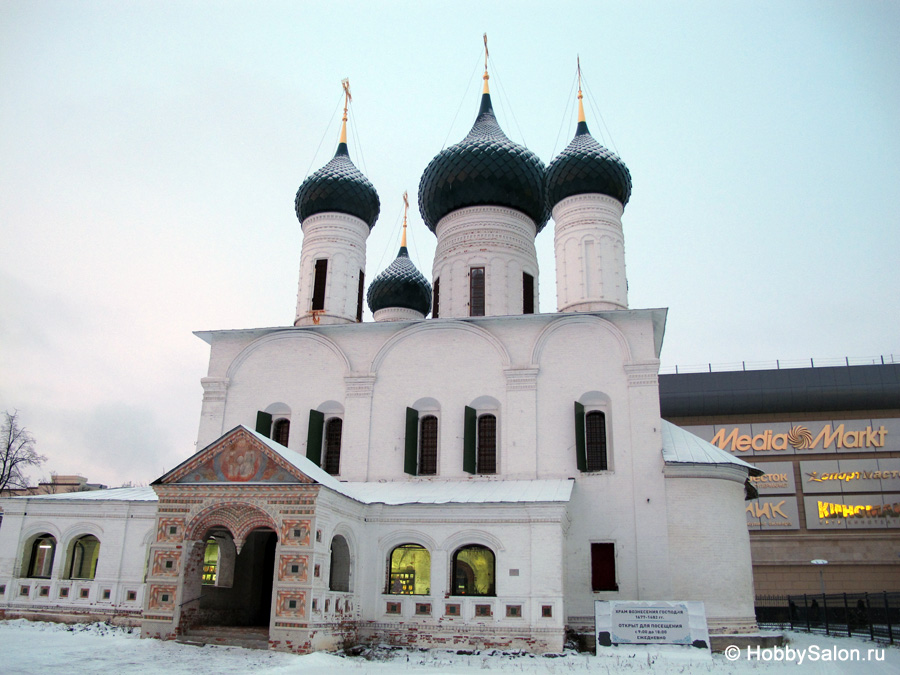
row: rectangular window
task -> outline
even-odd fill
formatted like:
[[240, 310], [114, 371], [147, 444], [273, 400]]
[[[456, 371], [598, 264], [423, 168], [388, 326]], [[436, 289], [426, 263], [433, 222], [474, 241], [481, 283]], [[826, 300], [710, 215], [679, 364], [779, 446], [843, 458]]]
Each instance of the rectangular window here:
[[543, 605], [542, 608], [542, 617], [545, 618], [552, 618], [552, 606], [550, 605]]
[[470, 316], [485, 316], [485, 267], [474, 267], [470, 269]]
[[84, 588], [80, 589], [80, 598], [85, 599], [89, 598], [89, 592], [90, 592], [88, 588]]
[[449, 616], [460, 616], [460, 612], [461, 606], [460, 604], [446, 604], [445, 607], [445, 614]]
[[534, 277], [527, 273], [523, 273], [523, 314], [534, 314]]
[[363, 311], [364, 289], [364, 271], [360, 270], [359, 282], [358, 287], [358, 296], [357, 311], [356, 318], [357, 322], [362, 322]]
[[328, 474], [335, 475], [340, 474], [340, 460], [342, 429], [342, 419], [338, 417], [333, 417], [329, 419], [325, 425], [325, 455], [323, 467]]
[[102, 598], [105, 600], [109, 600], [111, 597], [111, 590], [109, 589], [104, 589], [102, 593]]
[[132, 602], [136, 600], [137, 596], [137, 595], [136, 591], [128, 591], [126, 597], [127, 601]]
[[416, 615], [431, 615], [431, 603], [416, 603]]
[[325, 302], [326, 280], [328, 263], [328, 259], [320, 259], [315, 261], [315, 272], [311, 310], [322, 310], [325, 308]]
[[477, 443], [477, 473], [482, 474], [491, 474], [496, 473], [496, 417], [491, 414], [486, 414], [478, 417], [477, 432], [478, 436]]
[[39, 592], [39, 596], [42, 597], [48, 597], [50, 588], [49, 586], [41, 586]]
[[585, 430], [586, 462], [588, 471], [602, 471], [608, 469], [607, 456], [607, 444], [605, 414], [600, 411], [590, 411], [585, 416]]
[[401, 603], [397, 602], [386, 602], [386, 614], [401, 614]]
[[427, 415], [421, 419], [419, 475], [436, 475], [437, 467], [438, 419], [433, 415]]
[[69, 588], [60, 588], [59, 593], [60, 598], [67, 598], [69, 595]]
[[432, 318], [439, 318], [440, 296], [440, 279], [438, 278], [434, 280], [433, 293], [433, 297]]
[[492, 616], [491, 605], [484, 604], [486, 605], [475, 605], [475, 617], [488, 617]]
[[611, 543], [591, 543], [591, 583], [593, 591], [617, 591], [615, 563], [615, 545]]
[[522, 605], [506, 605], [506, 616], [509, 618], [522, 618]]

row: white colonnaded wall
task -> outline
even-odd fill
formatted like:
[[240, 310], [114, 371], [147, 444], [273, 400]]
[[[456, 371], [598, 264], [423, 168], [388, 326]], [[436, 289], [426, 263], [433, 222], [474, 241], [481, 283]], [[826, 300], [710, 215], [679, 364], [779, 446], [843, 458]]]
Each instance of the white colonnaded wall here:
[[[6, 585], [5, 593], [0, 597], [0, 607], [8, 617], [20, 616], [57, 618], [56, 612], [84, 618], [108, 619], [135, 624], [139, 622], [144, 590], [144, 574], [149, 544], [154, 532], [157, 502], [95, 498], [77, 499], [74, 494], [45, 498], [36, 497], [3, 499], [3, 522], [0, 528], [0, 585]], [[70, 579], [71, 554], [75, 541], [86, 534], [95, 536], [101, 542], [94, 579]], [[45, 533], [57, 540], [50, 579], [28, 577], [31, 548], [35, 538]]]
[[749, 536], [746, 524], [744, 493], [746, 470], [726, 467], [675, 468], [670, 466], [667, 470], [667, 497], [670, 543], [670, 559], [673, 579], [672, 598], [679, 600], [699, 600], [705, 603], [710, 632], [755, 632], [757, 628], [755, 617], [753, 583]]
[[469, 317], [469, 270], [473, 267], [485, 267], [485, 316], [518, 315], [523, 314], [523, 272], [534, 277], [534, 311], [539, 312], [537, 294], [539, 273], [535, 246], [536, 226], [529, 217], [514, 209], [492, 206], [475, 206], [459, 209], [442, 218], [435, 227], [437, 242], [431, 280], [440, 280], [440, 298], [439, 317], [444, 318]]

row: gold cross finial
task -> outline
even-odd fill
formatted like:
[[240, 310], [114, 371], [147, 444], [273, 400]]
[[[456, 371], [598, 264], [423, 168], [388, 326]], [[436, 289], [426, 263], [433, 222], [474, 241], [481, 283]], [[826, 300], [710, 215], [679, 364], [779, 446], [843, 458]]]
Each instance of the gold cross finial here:
[[349, 78], [344, 78], [342, 81], [342, 87], [344, 92], [345, 98], [340, 139], [339, 142], [346, 144], [347, 140], [347, 131], [348, 109], [349, 104], [352, 100], [350, 92]]
[[408, 195], [406, 190], [403, 195], [404, 207], [404, 214], [403, 218], [401, 247], [406, 247], [407, 243], [407, 214], [409, 206]]
[[581, 80], [580, 55], [577, 55], [577, 69], [578, 91], [577, 99], [578, 98], [579, 113], [578, 122], [586, 122], [585, 112], [584, 114], [582, 87]]
[[484, 82], [483, 93], [489, 93], [488, 79], [489, 81], [488, 66], [488, 59], [489, 55], [487, 34], [485, 32], [483, 36], [484, 44], [484, 73], [483, 78]]

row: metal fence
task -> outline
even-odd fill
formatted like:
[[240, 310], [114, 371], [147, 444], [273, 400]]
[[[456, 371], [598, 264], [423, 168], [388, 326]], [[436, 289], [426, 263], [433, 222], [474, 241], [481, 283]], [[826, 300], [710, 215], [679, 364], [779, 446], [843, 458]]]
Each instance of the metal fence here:
[[810, 594], [802, 595], [766, 595], [756, 596], [756, 616], [758, 625], [763, 628], [777, 628], [835, 635], [855, 636], [892, 644], [900, 641], [900, 592], [879, 592], [871, 593]]
[[771, 361], [746, 361], [712, 364], [714, 363], [686, 365], [662, 366], [659, 371], [660, 374], [670, 374], [712, 372], [727, 372], [740, 371], [832, 367], [866, 365], [880, 365], [900, 363], [900, 355], [890, 354], [877, 356], [861, 357], [815, 358], [787, 360], [783, 359]]

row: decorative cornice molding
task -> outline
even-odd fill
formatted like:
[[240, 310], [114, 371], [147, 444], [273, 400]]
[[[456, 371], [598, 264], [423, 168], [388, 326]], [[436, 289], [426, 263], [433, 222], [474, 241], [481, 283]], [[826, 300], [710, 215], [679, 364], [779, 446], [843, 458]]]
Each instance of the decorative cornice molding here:
[[346, 397], [350, 398], [359, 397], [371, 397], [373, 394], [376, 375], [354, 376], [352, 375], [344, 377]]
[[624, 365], [624, 369], [628, 379], [628, 386], [658, 386], [658, 374], [660, 361], [655, 359], [650, 361], [636, 362]]
[[507, 391], [536, 390], [536, 379], [539, 372], [539, 368], [523, 368], [521, 369], [508, 369], [504, 371]]
[[203, 398], [203, 402], [224, 402], [226, 399], [226, 394], [230, 381], [228, 377], [205, 377], [201, 379], [201, 385], [204, 391]]

